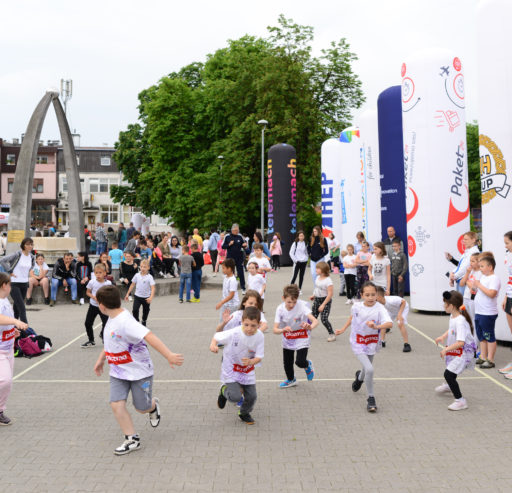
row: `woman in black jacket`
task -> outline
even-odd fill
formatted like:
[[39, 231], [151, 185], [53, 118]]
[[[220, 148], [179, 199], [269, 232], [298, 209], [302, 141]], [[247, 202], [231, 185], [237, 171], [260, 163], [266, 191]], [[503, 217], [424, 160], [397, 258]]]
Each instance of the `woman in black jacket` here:
[[324, 237], [320, 226], [314, 226], [308, 247], [308, 254], [310, 258], [310, 266], [313, 283], [314, 285], [317, 277], [316, 270], [316, 266], [317, 262], [324, 260], [329, 251], [326, 239]]

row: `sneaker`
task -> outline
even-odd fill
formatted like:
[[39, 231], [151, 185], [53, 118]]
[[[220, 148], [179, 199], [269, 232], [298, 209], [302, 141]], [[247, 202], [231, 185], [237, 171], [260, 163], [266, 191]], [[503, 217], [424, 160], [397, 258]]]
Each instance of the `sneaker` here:
[[446, 383], [444, 383], [439, 386], [436, 387], [435, 390], [436, 393], [446, 393], [451, 391], [449, 385]]
[[512, 381], [512, 372], [508, 372], [510, 373], [504, 374], [504, 378], [509, 379], [511, 379]]
[[493, 368], [495, 367], [495, 363], [489, 360], [485, 360], [480, 366], [481, 369], [488, 369]]
[[286, 380], [284, 381], [280, 384], [279, 385], [280, 388], [285, 388], [292, 387], [297, 385], [296, 378], [292, 379], [294, 380]]
[[448, 406], [448, 409], [452, 411], [457, 411], [467, 409], [468, 407], [466, 400], [464, 398], [460, 398], [462, 399], [455, 400], [452, 404]]
[[352, 388], [353, 392], [355, 392], [359, 391], [363, 383], [363, 381], [358, 379], [361, 372], [359, 369], [355, 374], [355, 379], [353, 383], [352, 384]]
[[114, 451], [114, 455], [124, 455], [136, 450], [140, 448], [140, 439], [138, 435], [133, 435], [131, 436], [125, 435], [125, 440], [121, 446], [117, 447]]
[[45, 305], [49, 305], [50, 303], [50, 298], [45, 298], [45, 302], [44, 300]]
[[79, 301], [77, 299], [73, 299], [72, 302], [72, 304], [79, 304]]
[[255, 422], [251, 415], [247, 413], [248, 414], [243, 414], [239, 411], [238, 417], [244, 422], [249, 425], [253, 425]]
[[375, 398], [374, 396], [369, 396], [367, 400], [367, 411], [373, 413], [377, 411], [377, 408]]
[[511, 372], [512, 372], [512, 362], [510, 362], [504, 367], [498, 370], [499, 373], [503, 374], [507, 374]]
[[218, 274], [214, 273], [213, 272], [212, 277], [216, 277], [217, 275]]
[[159, 425], [161, 416], [160, 413], [159, 399], [156, 397], [154, 398], [155, 402], [155, 409], [149, 413], [149, 417], [150, 425], [154, 428], [155, 428]]
[[180, 298], [179, 301], [179, 303], [183, 303], [183, 299]]
[[329, 334], [328, 339], [327, 337], [327, 342], [332, 342], [336, 341], [336, 336], [333, 334]]
[[80, 298], [79, 302], [80, 300], [80, 305], [84, 305], [85, 301], [84, 298]]
[[301, 289], [299, 292], [299, 295], [302, 295], [303, 294]]
[[409, 343], [404, 343], [403, 352], [411, 352], [411, 348], [412, 349]]
[[49, 305], [51, 307], [55, 306], [55, 300], [50, 300]]
[[386, 342], [384, 341], [382, 341], [382, 348], [385, 348], [386, 346]]
[[307, 380], [310, 381], [312, 381], [315, 375], [314, 370], [313, 364], [311, 360], [308, 360], [308, 366], [305, 370], [307, 376]]
[[242, 295], [245, 295], [246, 294], [246, 290], [244, 289], [242, 289]]
[[12, 420], [5, 415], [3, 411], [0, 411], [0, 426], [7, 426], [12, 424]]
[[220, 389], [220, 390], [217, 403], [219, 408], [223, 410], [226, 404], [227, 400], [228, 399], [224, 396], [224, 392], [227, 386], [226, 385], [222, 385]]
[[189, 299], [186, 300], [187, 303], [191, 303], [191, 300]]
[[82, 344], [81, 343], [81, 348], [91, 348], [95, 347], [95, 342], [93, 341], [88, 341]]
[[147, 321], [146, 320], [142, 320], [141, 323], [145, 328], [147, 325]]
[[485, 361], [485, 360], [479, 357], [476, 361], [475, 365], [476, 363], [476, 365], [480, 365], [484, 363]]
[[26, 301], [26, 305], [30, 306], [32, 303], [32, 298], [27, 298]]
[[131, 302], [133, 301], [133, 297], [131, 295], [128, 297], [128, 301]]
[[351, 298], [350, 300], [349, 298], [345, 303], [346, 305], [350, 305], [352, 302]]
[[192, 303], [199, 303], [200, 301], [200, 299], [198, 298], [193, 297], [191, 300]]

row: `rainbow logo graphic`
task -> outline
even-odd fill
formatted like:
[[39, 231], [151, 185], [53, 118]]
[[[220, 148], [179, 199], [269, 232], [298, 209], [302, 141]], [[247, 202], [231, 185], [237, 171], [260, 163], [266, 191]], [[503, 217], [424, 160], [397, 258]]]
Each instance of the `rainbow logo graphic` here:
[[359, 129], [354, 129], [356, 130], [345, 130], [340, 133], [340, 137], [339, 138], [340, 142], [350, 143], [351, 142], [353, 137], [356, 136], [356, 137], [360, 137], [360, 133]]

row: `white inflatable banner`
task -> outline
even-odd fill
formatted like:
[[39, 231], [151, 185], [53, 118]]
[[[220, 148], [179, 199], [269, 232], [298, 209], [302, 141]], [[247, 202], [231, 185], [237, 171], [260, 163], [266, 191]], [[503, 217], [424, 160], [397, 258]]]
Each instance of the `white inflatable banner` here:
[[341, 225], [342, 221], [341, 200], [341, 175], [342, 143], [337, 139], [333, 138], [327, 140], [322, 144], [321, 151], [321, 194], [322, 228], [323, 233], [326, 237], [333, 232], [337, 240], [341, 241]]
[[482, 199], [482, 231], [483, 249], [492, 251], [496, 259], [496, 274], [500, 276], [502, 288], [498, 296], [499, 315], [496, 325], [496, 337], [500, 340], [512, 340], [512, 335], [507, 323], [506, 316], [500, 306], [505, 294], [509, 276], [504, 265], [505, 255], [503, 234], [512, 229], [510, 214], [512, 210], [512, 193], [510, 189], [512, 182], [512, 61], [510, 54], [512, 47], [512, 31], [509, 24], [512, 17], [512, 3], [508, 0], [489, 0], [480, 3], [477, 14], [478, 32], [478, 54], [479, 132]]
[[444, 50], [431, 50], [408, 60], [402, 66], [402, 98], [404, 153], [404, 165], [407, 211], [407, 224], [411, 301], [412, 308], [429, 311], [443, 311], [442, 292], [449, 288], [446, 273], [454, 267], [445, 260], [445, 252], [450, 252], [456, 257], [463, 254], [463, 234], [469, 230], [469, 197], [467, 167], [464, 78], [461, 62], [458, 57]]

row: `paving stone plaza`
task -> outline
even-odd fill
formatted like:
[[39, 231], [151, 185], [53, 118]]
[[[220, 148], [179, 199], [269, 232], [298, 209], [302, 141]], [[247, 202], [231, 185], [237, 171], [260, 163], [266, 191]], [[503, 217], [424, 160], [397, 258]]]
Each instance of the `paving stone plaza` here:
[[[215, 277], [213, 286], [202, 291], [201, 304], [178, 304], [177, 295], [158, 297], [152, 302], [148, 325], [173, 351], [185, 354], [184, 366], [171, 370], [162, 356], [152, 351], [155, 373], [154, 395], [160, 398], [162, 418], [159, 428], [151, 429], [147, 416], [137, 415], [129, 404], [143, 446], [139, 451], [117, 458], [112, 451], [124, 439], [108, 405], [108, 376], [96, 377], [92, 370], [100, 349], [81, 350], [80, 345], [85, 339], [84, 321], [87, 307], [61, 303], [52, 308], [42, 305], [29, 306], [28, 319], [34, 330], [53, 339], [54, 351], [39, 358], [15, 360], [15, 380], [7, 411], [15, 424], [0, 429], [0, 492], [202, 492], [299, 492], [433, 492], [512, 491], [512, 470], [509, 464], [512, 427], [508, 414], [512, 397], [512, 382], [504, 380], [495, 369], [465, 372], [459, 381], [470, 408], [457, 413], [446, 410], [452, 395], [436, 395], [433, 388], [443, 382], [444, 365], [432, 340], [447, 329], [448, 317], [411, 313], [409, 317], [412, 353], [402, 354], [402, 340], [396, 327], [387, 339], [387, 346], [375, 357], [375, 391], [378, 413], [367, 414], [365, 387], [353, 394], [351, 384], [358, 363], [348, 344], [348, 331], [334, 343], [327, 343], [327, 332], [321, 324], [313, 333], [310, 355], [317, 373], [313, 382], [307, 382], [303, 370], [297, 369], [300, 385], [285, 390], [277, 387], [284, 378], [280, 337], [267, 330], [263, 366], [257, 370], [258, 401], [252, 414], [257, 424], [249, 427], [238, 419], [235, 407], [229, 404], [222, 411], [217, 408], [221, 356], [209, 353], [209, 344], [219, 317], [214, 305], [221, 299], [221, 279]], [[271, 327], [282, 289], [291, 275], [290, 267], [270, 276], [264, 310]], [[350, 314], [344, 299], [336, 295], [331, 313], [334, 328], [340, 328]], [[511, 359], [510, 349], [499, 345], [496, 360], [498, 368]], [[304, 289], [305, 296], [313, 290], [308, 271]]]

